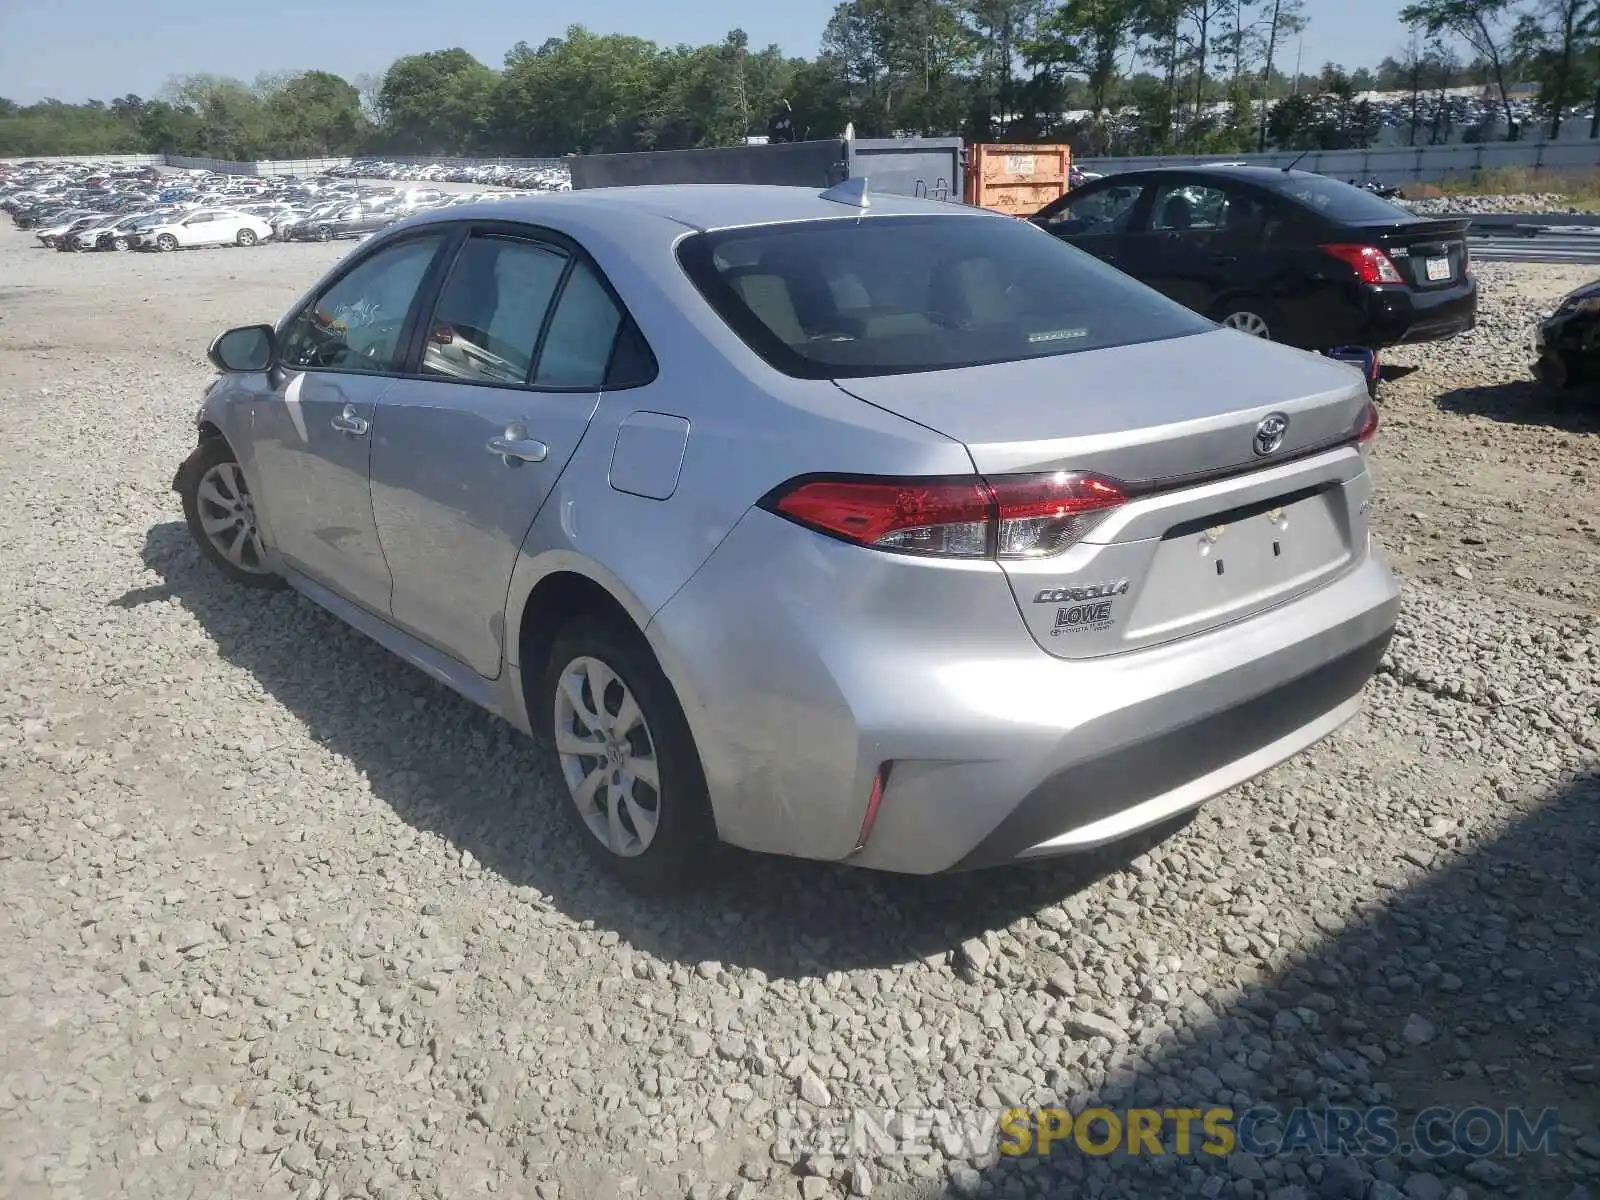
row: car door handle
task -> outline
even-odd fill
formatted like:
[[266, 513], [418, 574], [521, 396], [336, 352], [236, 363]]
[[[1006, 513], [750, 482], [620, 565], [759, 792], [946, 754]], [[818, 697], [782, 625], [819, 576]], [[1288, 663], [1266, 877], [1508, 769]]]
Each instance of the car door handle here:
[[349, 435], [360, 436], [367, 434], [370, 429], [370, 421], [357, 415], [353, 405], [346, 405], [340, 415], [333, 418], [331, 424], [334, 429]]
[[1214, 256], [1213, 262], [1218, 265], [1228, 265], [1238, 262], [1238, 255], [1222, 254]]
[[504, 434], [489, 439], [487, 446], [489, 452], [501, 456], [507, 466], [513, 466], [520, 462], [542, 462], [548, 457], [549, 447], [544, 443], [529, 437], [525, 427], [518, 421], [508, 426]]

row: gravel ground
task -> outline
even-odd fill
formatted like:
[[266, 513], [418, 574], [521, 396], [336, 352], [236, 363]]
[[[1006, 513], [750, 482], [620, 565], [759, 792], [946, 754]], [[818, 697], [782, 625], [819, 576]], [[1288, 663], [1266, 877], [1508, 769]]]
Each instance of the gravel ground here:
[[[1364, 715], [1314, 751], [1206, 808], [1179, 830], [1084, 860], [940, 881], [892, 880], [820, 865], [748, 861], [710, 892], [674, 905], [640, 903], [589, 869], [522, 739], [294, 596], [232, 591], [198, 562], [168, 488], [207, 369], [201, 350], [219, 327], [278, 315], [348, 245], [64, 257], [0, 228], [0, 1109], [0, 1196], [37, 1197], [582, 1197], [1049, 1196], [1355, 1198], [1600, 1195], [1600, 551], [1596, 409], [1537, 400], [1525, 385], [1528, 318], [1577, 278], [1548, 266], [1485, 267], [1482, 327], [1445, 347], [1410, 353], [1420, 370], [1385, 391], [1378, 526], [1405, 576], [1406, 614]], [[827, 1157], [785, 1132], [862, 1106], [941, 1111], [1092, 1102], [1209, 1105], [1557, 1106], [1564, 1131], [1556, 1154], [1516, 1159], [1408, 1155], [999, 1158], [935, 1137], [922, 1153]]]
[[1555, 213], [1594, 213], [1593, 209], [1573, 207], [1564, 194], [1556, 193], [1523, 193], [1495, 195], [1457, 195], [1423, 198], [1400, 201], [1407, 208], [1420, 215], [1466, 213], [1478, 214]]

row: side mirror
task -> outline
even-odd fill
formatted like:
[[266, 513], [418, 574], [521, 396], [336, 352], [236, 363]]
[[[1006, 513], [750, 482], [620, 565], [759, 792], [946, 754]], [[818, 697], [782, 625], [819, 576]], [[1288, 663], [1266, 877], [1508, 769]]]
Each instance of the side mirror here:
[[228, 330], [217, 336], [208, 348], [207, 357], [221, 371], [231, 373], [265, 372], [275, 364], [277, 351], [274, 328], [265, 324], [239, 327]]

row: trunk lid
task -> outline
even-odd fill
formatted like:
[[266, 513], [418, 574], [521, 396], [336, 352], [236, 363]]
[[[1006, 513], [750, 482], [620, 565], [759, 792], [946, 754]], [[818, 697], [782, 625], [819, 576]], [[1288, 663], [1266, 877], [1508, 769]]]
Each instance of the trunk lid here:
[[1099, 472], [1130, 484], [1163, 483], [1267, 464], [1251, 449], [1257, 424], [1270, 413], [1281, 412], [1291, 419], [1281, 446], [1270, 456], [1274, 462], [1347, 436], [1359, 422], [1367, 396], [1361, 372], [1337, 361], [1226, 329], [1160, 341], [948, 371], [841, 379], [836, 384], [857, 398], [965, 443], [979, 473], [1015, 473], [1069, 469]]
[[1349, 226], [1350, 230], [1361, 240], [1385, 251], [1409, 285], [1420, 292], [1460, 285], [1468, 267], [1466, 233], [1469, 223], [1468, 218], [1449, 218]]
[[[838, 386], [859, 398], [965, 443], [979, 473], [989, 476], [1063, 470], [1094, 472], [1122, 482], [1132, 497], [1059, 556], [1033, 560], [1001, 560], [1024, 620], [1042, 648], [1062, 658], [1087, 658], [1133, 650], [1205, 631], [1303, 595], [1342, 574], [1366, 551], [1368, 485], [1364, 457], [1349, 444], [1364, 417], [1369, 396], [1359, 370], [1320, 356], [1221, 330], [1159, 342], [954, 371], [840, 380]], [[1254, 450], [1258, 427], [1271, 414], [1289, 419], [1280, 445], [1265, 455]]]

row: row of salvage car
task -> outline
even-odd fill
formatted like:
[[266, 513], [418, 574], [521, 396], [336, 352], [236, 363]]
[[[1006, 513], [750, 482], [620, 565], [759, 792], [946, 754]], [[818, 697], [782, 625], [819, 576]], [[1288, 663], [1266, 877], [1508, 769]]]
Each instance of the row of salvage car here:
[[436, 188], [376, 186], [333, 177], [264, 179], [195, 172], [174, 177], [152, 170], [102, 170], [76, 165], [36, 163], [19, 168], [0, 168], [0, 202], [18, 228], [32, 231], [43, 246], [64, 251], [173, 250], [226, 245], [249, 247], [272, 241], [328, 240], [363, 237], [417, 212], [530, 193], [505, 191], [448, 194]]

